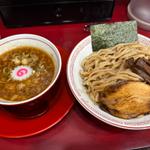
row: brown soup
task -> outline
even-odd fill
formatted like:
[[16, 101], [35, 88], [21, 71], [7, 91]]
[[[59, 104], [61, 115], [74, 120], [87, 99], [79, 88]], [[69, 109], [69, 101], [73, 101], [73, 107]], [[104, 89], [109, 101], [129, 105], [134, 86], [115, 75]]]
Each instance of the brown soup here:
[[41, 50], [41, 49], [33, 47], [27, 47], [20, 47], [13, 49], [10, 51], [4, 53], [4, 54], [0, 55], [0, 98], [11, 101], [20, 101], [28, 99], [33, 97], [37, 95], [47, 88], [50, 84], [53, 79], [55, 70], [55, 65], [53, 59], [54, 58]]

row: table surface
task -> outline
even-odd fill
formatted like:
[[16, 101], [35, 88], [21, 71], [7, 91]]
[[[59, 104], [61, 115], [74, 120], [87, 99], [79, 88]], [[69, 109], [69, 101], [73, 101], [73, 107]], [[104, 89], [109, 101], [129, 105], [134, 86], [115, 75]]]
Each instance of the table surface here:
[[[57, 124], [53, 127], [44, 132], [32, 137], [17, 139], [0, 138], [0, 150], [51, 150], [49, 149], [56, 150], [70, 150], [95, 149], [93, 150], [101, 149], [110, 150], [114, 149], [116, 150], [133, 149], [148, 146], [150, 146], [150, 130], [134, 131], [126, 130], [113, 127], [102, 122], [98, 120], [91, 115], [79, 105], [77, 101], [72, 97], [75, 104], [71, 110], [64, 119]], [[7, 37], [7, 36], [20, 33], [30, 33], [37, 34], [49, 39], [56, 45], [61, 47], [65, 50], [70, 53], [75, 45], [81, 40], [85, 37], [89, 35], [90, 32], [84, 31], [84, 27], [88, 23], [69, 24], [61, 25], [55, 25], [39, 26], [19, 28], [6, 28], [1, 21], [0, 24], [0, 32], [1, 38]], [[106, 22], [124, 21], [128, 20], [127, 13], [127, 9], [126, 11], [128, 0], [116, 0], [115, 9], [114, 8], [113, 16], [111, 20]], [[150, 38], [150, 32], [142, 30], [143, 29], [138, 29], [138, 32]]]

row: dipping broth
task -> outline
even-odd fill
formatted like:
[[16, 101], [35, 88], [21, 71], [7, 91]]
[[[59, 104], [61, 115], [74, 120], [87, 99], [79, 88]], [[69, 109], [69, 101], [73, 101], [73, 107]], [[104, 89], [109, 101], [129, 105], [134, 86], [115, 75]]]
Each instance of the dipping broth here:
[[49, 86], [53, 79], [55, 70], [55, 66], [54, 62], [53, 57], [49, 55], [45, 52], [38, 48], [32, 47], [26, 46], [28, 47], [23, 46], [25, 47], [18, 47], [11, 50], [0, 55], [0, 98], [5, 100], [14, 101], [20, 101], [28, 99], [33, 97], [37, 95], [43, 91]]

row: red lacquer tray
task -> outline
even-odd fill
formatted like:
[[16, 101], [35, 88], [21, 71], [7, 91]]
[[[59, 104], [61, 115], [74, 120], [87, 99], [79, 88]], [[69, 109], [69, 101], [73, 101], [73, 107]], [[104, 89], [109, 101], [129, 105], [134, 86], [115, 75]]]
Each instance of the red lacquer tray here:
[[64, 50], [59, 47], [57, 48], [59, 49], [62, 59], [62, 68], [61, 73], [56, 85], [53, 89], [50, 94], [53, 94], [49, 97], [46, 98], [50, 98], [50, 102], [48, 111], [42, 115], [41, 116], [30, 119], [29, 118], [23, 119], [24, 118], [19, 118], [2, 108], [0, 108], [0, 137], [13, 138], [17, 138], [26, 137], [30, 136], [35, 135], [44, 131], [50, 128], [63, 119], [64, 116], [69, 112], [73, 105], [73, 98], [68, 88], [68, 86], [66, 78], [66, 65], [68, 58], [69, 54]]

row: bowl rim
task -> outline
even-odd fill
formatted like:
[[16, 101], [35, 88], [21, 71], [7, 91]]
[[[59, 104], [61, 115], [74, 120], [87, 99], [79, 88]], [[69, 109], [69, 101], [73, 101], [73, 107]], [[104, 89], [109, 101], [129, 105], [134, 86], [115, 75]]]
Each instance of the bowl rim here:
[[4, 102], [0, 100], [0, 105], [10, 106], [14, 106], [22, 104], [25, 104], [29, 102], [33, 101], [37, 99], [43, 95], [49, 90], [50, 90], [51, 86], [52, 88], [53, 86], [56, 82], [60, 74], [62, 66], [62, 59], [59, 51], [55, 45], [49, 40], [46, 38], [39, 35], [33, 34], [17, 34], [13, 35], [6, 37], [2, 39], [0, 39], [0, 46], [7, 43], [8, 42], [20, 39], [27, 39], [38, 40], [38, 41], [43, 43], [50, 47], [54, 53], [55, 53], [57, 58], [58, 58], [58, 69], [54, 78], [50, 84], [47, 88], [37, 95], [28, 99], [19, 101], [13, 101], [5, 100], [9, 102], [7, 103], [8, 102]]
[[[150, 30], [150, 23], [147, 22], [141, 19], [136, 17], [132, 12], [131, 5], [131, 3], [129, 3], [127, 7], [128, 15], [129, 18], [132, 19], [136, 20], [137, 22], [138, 24], [139, 22], [139, 27], [143, 28], [144, 29]], [[145, 27], [143, 27], [144, 24]]]

